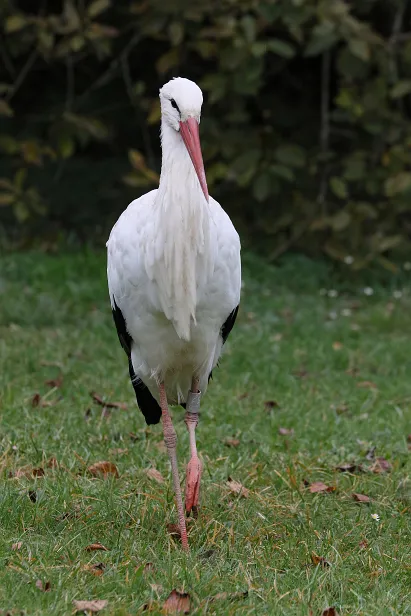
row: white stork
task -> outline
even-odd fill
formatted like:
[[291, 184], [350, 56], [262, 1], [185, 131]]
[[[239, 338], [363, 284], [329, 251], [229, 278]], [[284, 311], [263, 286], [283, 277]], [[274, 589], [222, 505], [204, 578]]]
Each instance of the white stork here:
[[185, 508], [187, 514], [197, 512], [202, 465], [197, 455], [195, 431], [198, 421], [201, 393], [205, 392], [212, 371], [219, 359], [223, 345], [235, 322], [240, 299], [241, 270], [239, 237], [229, 217], [208, 192], [199, 138], [199, 127], [202, 103], [202, 91], [194, 82], [184, 78], [174, 78], [160, 89], [162, 162], [159, 187], [133, 201], [122, 214], [112, 229], [108, 242], [108, 284], [113, 315], [120, 341], [128, 357], [130, 375], [139, 407], [148, 424], [156, 424], [162, 419], [164, 438], [170, 459], [183, 549], [189, 549], [178, 472], [176, 449], [177, 439], [167, 404], [180, 404], [186, 408], [185, 420], [189, 433], [191, 458], [187, 467]]

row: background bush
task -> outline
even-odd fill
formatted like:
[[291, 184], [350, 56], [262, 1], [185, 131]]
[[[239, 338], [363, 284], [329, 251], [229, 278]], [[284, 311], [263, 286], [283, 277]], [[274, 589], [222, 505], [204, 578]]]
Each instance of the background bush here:
[[39, 241], [51, 249], [63, 238], [101, 242], [126, 202], [157, 185], [160, 166], [158, 88], [172, 76], [182, 75], [197, 81], [206, 95], [201, 130], [210, 193], [220, 201], [234, 219], [245, 242], [266, 252], [271, 259], [292, 247], [314, 253], [321, 251], [356, 268], [375, 260], [392, 269], [390, 253], [407, 247], [411, 229], [411, 56], [411, 5], [405, 0], [239, 0], [151, 0], [135, 1], [107, 0], [25, 1], [2, 4], [0, 54], [0, 207], [3, 246]]

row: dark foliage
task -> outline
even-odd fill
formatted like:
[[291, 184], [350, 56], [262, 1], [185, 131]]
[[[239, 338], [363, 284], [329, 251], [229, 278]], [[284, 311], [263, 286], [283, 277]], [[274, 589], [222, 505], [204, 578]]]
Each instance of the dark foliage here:
[[160, 161], [158, 88], [172, 76], [181, 75], [196, 80], [206, 94], [201, 133], [210, 192], [224, 205], [239, 227], [243, 240], [257, 244], [273, 258], [292, 247], [325, 254], [359, 268], [376, 259], [390, 268], [389, 253], [406, 246], [411, 230], [411, 78], [411, 9], [404, 0], [359, 0], [354, 3], [337, 0], [207, 0], [197, 3], [180, 0], [161, 1], [67, 0], [63, 2], [11, 2], [0, 10], [1, 35], [0, 48], [0, 206], [4, 241], [42, 239], [46, 246], [56, 245], [61, 237], [101, 240], [127, 201], [157, 185]]

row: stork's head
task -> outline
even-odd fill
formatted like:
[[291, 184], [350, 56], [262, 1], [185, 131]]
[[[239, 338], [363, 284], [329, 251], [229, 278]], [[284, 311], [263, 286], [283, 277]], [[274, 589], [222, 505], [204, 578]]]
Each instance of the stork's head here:
[[160, 90], [160, 98], [162, 118], [171, 128], [180, 134], [189, 154], [197, 175], [203, 192], [207, 200], [209, 199], [202, 155], [199, 134], [199, 127], [203, 98], [201, 90], [194, 82], [187, 79], [178, 77], [173, 79], [164, 85]]

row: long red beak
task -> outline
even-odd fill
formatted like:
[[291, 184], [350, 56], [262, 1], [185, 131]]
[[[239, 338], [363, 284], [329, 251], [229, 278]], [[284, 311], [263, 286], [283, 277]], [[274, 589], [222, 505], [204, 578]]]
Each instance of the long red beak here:
[[182, 138], [189, 154], [197, 175], [202, 190], [207, 201], [209, 200], [209, 196], [208, 191], [202, 155], [199, 134], [199, 124], [194, 118], [190, 117], [185, 121], [180, 123], [180, 130]]

